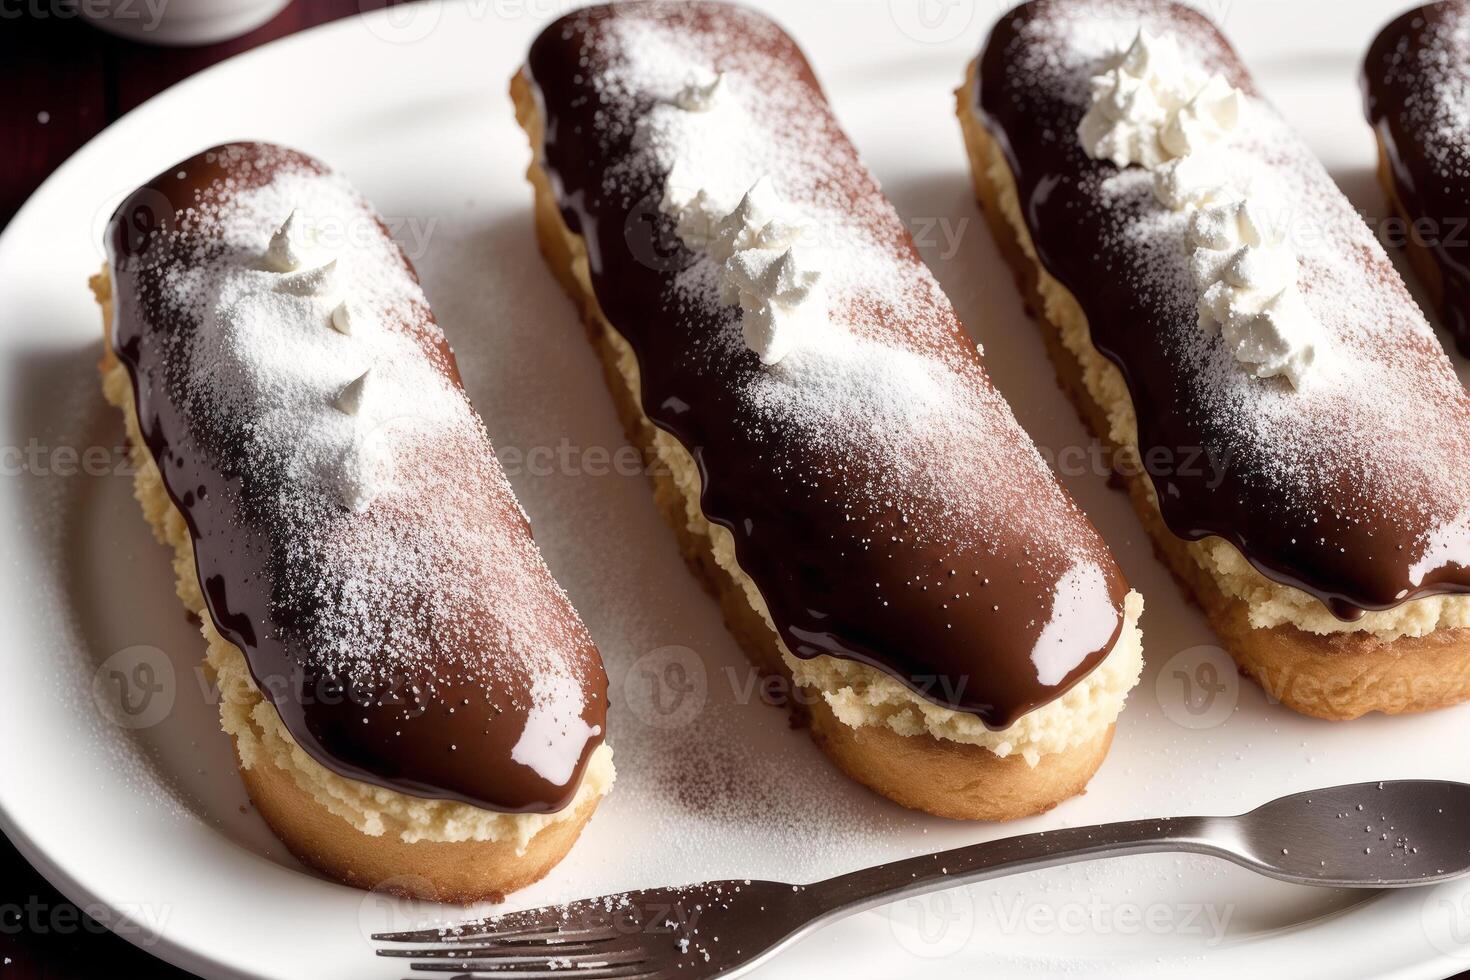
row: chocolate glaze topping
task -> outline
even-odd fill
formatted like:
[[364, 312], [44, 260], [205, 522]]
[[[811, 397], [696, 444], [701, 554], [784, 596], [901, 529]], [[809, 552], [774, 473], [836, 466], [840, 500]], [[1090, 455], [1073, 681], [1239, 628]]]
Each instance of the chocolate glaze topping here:
[[[839, 127], [804, 56], [786, 34], [759, 14], [716, 3], [638, 3], [578, 10], [549, 26], [530, 50], [527, 71], [539, 94], [545, 125], [544, 161], [569, 228], [586, 240], [593, 288], [602, 310], [636, 353], [645, 415], [689, 450], [699, 467], [704, 515], [733, 534], [739, 566], [754, 581], [787, 648], [799, 658], [829, 655], [875, 666], [938, 704], [973, 713], [995, 729], [1060, 696], [1101, 661], [1120, 636], [1126, 584], [1100, 537], [1058, 484], [987, 378], [979, 355], [915, 250], [903, 224]], [[668, 106], [690, 64], [725, 73], [725, 94], [742, 118], [728, 133], [728, 154], [714, 153], [743, 183], [766, 174], [824, 239], [835, 340], [812, 333], [782, 362], [766, 368], [740, 340], [740, 312], [710, 289], [715, 262], [687, 248], [660, 206], [670, 167], [649, 145], [648, 122]], [[1043, 671], [1051, 650], [1064, 650], [1060, 670]], [[720, 175], [692, 173], [701, 186]]]
[[[334, 773], [408, 794], [510, 812], [550, 812], [568, 805], [605, 726], [606, 680], [597, 651], [564, 594], [552, 580], [460, 382], [455, 360], [424, 299], [411, 266], [373, 210], [337, 176], [303, 153], [248, 142], [214, 148], [167, 170], [123, 201], [105, 232], [116, 307], [111, 345], [132, 376], [141, 431], [172, 500], [187, 520], [207, 611], [220, 634], [243, 650], [253, 677], [304, 750]], [[280, 406], [251, 392], [280, 389], [290, 397], [335, 367], [274, 354], [299, 349], [331, 351], [348, 381], [373, 350], [392, 350], [408, 367], [374, 364], [366, 397], [375, 428], [368, 436], [392, 465], [393, 478], [359, 513], [297, 466], [317, 434], [348, 423], [317, 416], [310, 396], [303, 437], [279, 446]], [[278, 275], [261, 267], [266, 245], [292, 206], [335, 238], [343, 295], [355, 304], [352, 336], [335, 333], [322, 306], [302, 323], [302, 301], [281, 299]], [[403, 405], [393, 379], [413, 376], [422, 382]], [[246, 284], [223, 305], [210, 283]], [[332, 388], [320, 394], [320, 412], [334, 413]]]
[[1409, 231], [1426, 246], [1440, 273], [1439, 316], [1465, 355], [1470, 356], [1470, 203], [1470, 4], [1457, 0], [1446, 0], [1408, 11], [1386, 26], [1374, 41], [1365, 60], [1362, 79], [1368, 118], [1383, 143], [1398, 195], [1412, 224], [1427, 218], [1434, 222], [1427, 232]]
[[[1217, 29], [1194, 10], [1161, 0], [1034, 0], [1000, 18], [977, 66], [977, 107], [1015, 174], [1025, 220], [1045, 269], [1074, 295], [1086, 313], [1094, 346], [1122, 371], [1137, 412], [1141, 453], [1179, 461], [1200, 450], [1222, 465], [1149, 467], [1165, 521], [1174, 533], [1190, 541], [1215, 534], [1230, 542], [1266, 577], [1311, 593], [1345, 621], [1425, 594], [1470, 592], [1466, 542], [1470, 534], [1470, 399], [1385, 253], [1307, 148], [1256, 93], [1244, 67]], [[1250, 123], [1232, 145], [1281, 182], [1300, 259], [1299, 284], [1308, 308], [1327, 331], [1332, 364], [1307, 391], [1293, 392], [1286, 380], [1250, 378], [1198, 324], [1183, 237], [1184, 222], [1156, 201], [1146, 172], [1088, 158], [1075, 131], [1089, 103], [1088, 79], [1142, 27], [1176, 40], [1185, 53], [1252, 96]]]

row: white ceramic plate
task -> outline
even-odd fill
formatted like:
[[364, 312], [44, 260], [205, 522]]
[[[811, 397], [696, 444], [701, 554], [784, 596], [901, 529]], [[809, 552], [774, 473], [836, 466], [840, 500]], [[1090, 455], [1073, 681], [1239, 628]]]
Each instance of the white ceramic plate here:
[[[791, 3], [777, 14], [807, 49], [848, 128], [915, 233], [1028, 430], [1063, 462], [1065, 482], [1099, 524], [1146, 599], [1147, 672], [1122, 719], [1113, 753], [1087, 795], [1045, 816], [1002, 827], [968, 826], [910, 814], [850, 784], [748, 686], [750, 674], [710, 602], [686, 572], [641, 476], [630, 473], [611, 405], [572, 309], [543, 267], [532, 237], [524, 144], [504, 90], [530, 39], [560, 8], [549, 0], [479, 0], [394, 8], [292, 37], [206, 71], [136, 110], [86, 146], [41, 188], [0, 238], [0, 515], [3, 708], [0, 725], [0, 825], [72, 900], [161, 956], [207, 976], [388, 978], [404, 972], [373, 957], [367, 934], [436, 914], [322, 881], [294, 864], [249, 807], [197, 665], [202, 643], [175, 601], [167, 553], [150, 539], [115, 460], [122, 427], [97, 394], [98, 317], [84, 281], [100, 262], [99, 229], [121, 195], [166, 166], [220, 140], [257, 137], [297, 145], [344, 169], [391, 220], [412, 256], [551, 564], [600, 642], [612, 680], [619, 784], [569, 858], [543, 883], [514, 897], [520, 905], [718, 876], [808, 879], [992, 836], [1166, 813], [1239, 811], [1281, 794], [1340, 782], [1407, 777], [1470, 778], [1463, 740], [1470, 709], [1336, 726], [1296, 717], [1244, 683], [1157, 562], [1125, 502], [1073, 449], [1090, 444], [1062, 395], [973, 202], [949, 92], [1006, 0]], [[1076, 975], [1135, 977], [1282, 975], [1441, 977], [1470, 967], [1470, 886], [1379, 895], [1289, 888], [1206, 859], [1160, 857], [1076, 866], [904, 903], [832, 926], [766, 967], [761, 976]], [[1383, 213], [1357, 96], [1357, 60], [1391, 6], [1375, 2], [1209, 2], [1273, 98], [1306, 133], [1349, 195], [1371, 216]], [[113, 711], [122, 678], [137, 715]]]

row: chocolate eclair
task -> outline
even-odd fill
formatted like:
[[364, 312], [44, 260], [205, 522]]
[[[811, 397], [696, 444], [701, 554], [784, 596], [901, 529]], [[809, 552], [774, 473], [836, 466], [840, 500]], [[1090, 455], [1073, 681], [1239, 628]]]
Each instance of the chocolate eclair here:
[[106, 267], [92, 282], [108, 334], [101, 368], [106, 398], [123, 412], [137, 474], [135, 492], [159, 540], [173, 547], [179, 597], [202, 622], [209, 672], [220, 684], [222, 728], [234, 738], [244, 782], [259, 812], [300, 860], [346, 883], [456, 901], [491, 900], [540, 878], [566, 854], [613, 780], [611, 750], [604, 744], [606, 680], [599, 654], [574, 609], [545, 566], [410, 263], [371, 206], [339, 175], [308, 155], [266, 143], [217, 146], [170, 168], [123, 200], [106, 228]]
[[1127, 478], [1136, 510], [1172, 569], [1197, 599], [1232, 655], [1273, 697], [1306, 714], [1332, 719], [1432, 709], [1470, 698], [1470, 397], [1379, 243], [1309, 149], [1259, 93], [1232, 48], [1203, 14], [1166, 0], [1034, 0], [1000, 18], [957, 96], [978, 196], [1047, 339], [1060, 379]]
[[1380, 161], [1378, 175], [1392, 209], [1402, 223], [1400, 239], [1442, 322], [1464, 355], [1470, 358], [1470, 4], [1462, 0], [1443, 0], [1407, 11], [1385, 27], [1370, 47], [1363, 66], [1362, 81], [1367, 117], [1377, 136]]
[[1107, 752], [1117, 715], [1141, 671], [1140, 598], [1131, 591], [1102, 539], [1058, 483], [993, 386], [980, 357], [894, 210], [844, 134], [801, 51], [774, 22], [741, 7], [709, 2], [644, 2], [589, 7], [558, 19], [537, 38], [510, 91], [530, 141], [537, 234], [549, 265], [580, 308], [631, 439], [654, 458], [655, 491], [689, 561], [720, 599], [728, 622], [759, 670], [786, 678], [819, 746], [850, 776], [903, 805], [957, 819], [1006, 819], [1039, 812], [1083, 790]]

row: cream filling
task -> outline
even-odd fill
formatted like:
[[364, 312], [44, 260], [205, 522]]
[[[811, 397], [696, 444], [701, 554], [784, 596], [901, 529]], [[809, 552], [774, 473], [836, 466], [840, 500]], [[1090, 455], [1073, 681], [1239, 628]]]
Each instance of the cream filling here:
[[[1212, 577], [1223, 594], [1246, 604], [1251, 627], [1265, 629], [1288, 625], [1315, 634], [1366, 632], [1385, 642], [1406, 636], [1420, 637], [1439, 629], [1470, 628], [1470, 596], [1442, 595], [1415, 599], [1388, 610], [1368, 612], [1356, 622], [1339, 621], [1317, 598], [1301, 590], [1272, 581], [1251, 566], [1234, 546], [1218, 536], [1185, 543], [1190, 556]], [[1106, 412], [1109, 426], [1108, 437], [1117, 448], [1127, 472], [1143, 472], [1139, 457], [1136, 416], [1122, 373], [1092, 346], [1088, 321], [1075, 297], [1042, 266], [1021, 210], [1015, 179], [996, 140], [988, 141], [987, 176], [996, 190], [1000, 207], [1027, 258], [1036, 265], [1046, 321], [1059, 330], [1061, 343], [1081, 364], [1083, 381], [1091, 397]], [[967, 85], [962, 101], [974, 127], [984, 127], [968, 100], [974, 86]], [[1152, 508], [1159, 509], [1151, 479], [1143, 482]]]
[[234, 738], [242, 768], [272, 765], [288, 774], [305, 793], [363, 834], [375, 837], [390, 833], [406, 843], [422, 842], [511, 841], [522, 854], [541, 829], [576, 817], [583, 804], [607, 794], [615, 778], [611, 747], [604, 743], [590, 757], [576, 795], [569, 805], [554, 813], [504, 813], [453, 801], [418, 798], [338, 775], [321, 765], [295, 742], [280, 715], [255, 684], [242, 651], [218, 633], [207, 610], [194, 563], [192, 541], [185, 519], [173, 504], [139, 430], [131, 379], [125, 366], [115, 361], [102, 380], [106, 400], [123, 410], [136, 473], [134, 492], [158, 540], [173, 547], [177, 593], [187, 608], [198, 616], [207, 646], [206, 663], [219, 688], [221, 728]]
[[[1017, 752], [1033, 767], [1044, 757], [1090, 741], [1112, 726], [1121, 712], [1128, 693], [1138, 682], [1142, 669], [1142, 635], [1137, 623], [1143, 608], [1142, 596], [1130, 591], [1125, 602], [1125, 622], [1117, 643], [1101, 664], [1062, 697], [1032, 711], [1004, 730], [991, 731], [973, 714], [944, 708], [919, 696], [894, 677], [863, 664], [823, 655], [809, 660], [794, 657], [779, 637], [764, 599], [754, 581], [740, 568], [730, 530], [707, 521], [700, 507], [701, 485], [697, 465], [687, 450], [672, 435], [651, 425], [656, 456], [672, 477], [684, 502], [687, 527], [693, 534], [709, 539], [715, 561], [743, 590], [750, 606], [758, 612], [775, 638], [784, 661], [798, 685], [816, 690], [841, 722], [853, 728], [885, 726], [902, 736], [924, 735], [984, 747], [1002, 758]], [[639, 365], [631, 345], [599, 314], [603, 336], [616, 352], [618, 372], [635, 400], [641, 392]], [[563, 229], [572, 249], [572, 271], [585, 295], [594, 296], [583, 242]]]

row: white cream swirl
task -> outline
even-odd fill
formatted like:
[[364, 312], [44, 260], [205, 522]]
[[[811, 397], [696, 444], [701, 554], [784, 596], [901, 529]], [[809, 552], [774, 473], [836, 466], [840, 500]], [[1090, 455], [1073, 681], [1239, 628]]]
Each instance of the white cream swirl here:
[[1232, 355], [1260, 378], [1286, 376], [1294, 387], [1302, 388], [1318, 359], [1319, 327], [1304, 304], [1296, 285], [1298, 258], [1287, 240], [1282, 213], [1262, 206], [1257, 200], [1229, 199], [1200, 207], [1191, 213], [1188, 236], [1191, 248], [1190, 271], [1200, 295], [1198, 306], [1200, 325], [1209, 332], [1219, 331]]
[[1121, 168], [1137, 163], [1152, 171], [1155, 195], [1166, 208], [1188, 214], [1189, 273], [1197, 291], [1199, 324], [1207, 332], [1220, 334], [1231, 355], [1259, 378], [1283, 376], [1296, 388], [1303, 388], [1320, 359], [1321, 331], [1297, 290], [1298, 257], [1287, 240], [1286, 205], [1277, 192], [1244, 176], [1250, 170], [1223, 145], [1249, 120], [1245, 95], [1222, 77], [1186, 63], [1174, 40], [1154, 37], [1140, 29], [1130, 47], [1112, 58], [1103, 74], [1091, 78], [1092, 102], [1077, 131], [1085, 151], [1090, 157], [1107, 159]]
[[1162, 147], [1172, 158], [1178, 158], [1201, 152], [1226, 141], [1240, 125], [1247, 109], [1243, 93], [1216, 73], [1189, 100], [1177, 109], [1159, 134], [1159, 140]]
[[[829, 306], [822, 285], [823, 272], [811, 259], [810, 251], [800, 244], [806, 230], [799, 214], [780, 198], [768, 176], [759, 178], [733, 205], [705, 185], [704, 178], [676, 159], [666, 179], [660, 207], [675, 219], [677, 235], [690, 248], [705, 252], [720, 265], [721, 301], [741, 308], [742, 339], [766, 366], [777, 364], [799, 345], [803, 336], [826, 320]], [[687, 85], [672, 102], [684, 111], [706, 113], [718, 109], [724, 92], [723, 76], [715, 76], [712, 82]]]
[[1136, 164], [1152, 170], [1167, 161], [1223, 141], [1241, 122], [1245, 103], [1242, 94], [1219, 75], [1210, 75], [1186, 63], [1177, 45], [1169, 38], [1156, 38], [1140, 28], [1129, 48], [1110, 59], [1104, 72], [1091, 78], [1091, 105], [1078, 126], [1078, 136], [1089, 157], [1109, 160], [1121, 168]]
[[[355, 323], [348, 304], [341, 297], [343, 274], [337, 257], [322, 253], [312, 224], [293, 209], [272, 236], [259, 262], [267, 272], [276, 273], [269, 293], [296, 299], [284, 302], [263, 297], [255, 306], [244, 305], [231, 312], [235, 320], [254, 311], [267, 318], [320, 319], [344, 338], [351, 336]], [[372, 412], [368, 412], [372, 369], [368, 367], [325, 401], [340, 414], [353, 420], [345, 439], [336, 448], [323, 480], [336, 487], [344, 505], [356, 512], [365, 510], [386, 485], [380, 452], [374, 441]], [[276, 345], [292, 345], [292, 334], [285, 330], [273, 339]], [[321, 433], [339, 431], [323, 419]]]
[[305, 264], [305, 247], [296, 223], [297, 212], [293, 210], [273, 234], [263, 258], [264, 265], [273, 271], [285, 273], [295, 271]]
[[819, 327], [826, 317], [825, 303], [820, 299], [821, 272], [805, 265], [794, 248], [779, 249], [749, 248], [735, 253], [725, 265], [725, 289], [727, 302], [733, 299], [742, 309], [742, 336], [747, 346], [758, 355], [763, 364], [772, 365], [783, 359], [797, 344], [803, 335]]

